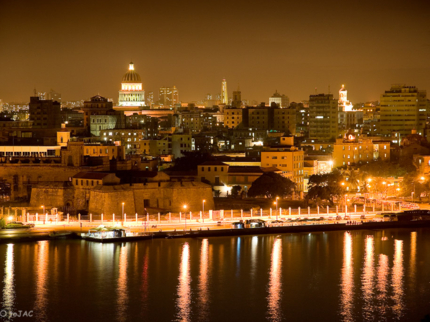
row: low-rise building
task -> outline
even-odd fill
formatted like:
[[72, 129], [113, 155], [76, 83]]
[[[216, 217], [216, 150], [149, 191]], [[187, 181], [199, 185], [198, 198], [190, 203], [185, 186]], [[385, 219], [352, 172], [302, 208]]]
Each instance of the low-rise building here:
[[347, 165], [363, 163], [379, 159], [383, 161], [390, 161], [390, 149], [391, 143], [389, 140], [385, 141], [374, 141], [371, 139], [357, 137], [354, 133], [348, 132], [343, 139], [337, 139], [333, 149], [333, 157], [334, 167], [339, 167]]
[[120, 142], [121, 145], [125, 147], [126, 154], [139, 154], [141, 148], [140, 145], [140, 141], [146, 138], [146, 129], [114, 129], [108, 130], [104, 129], [100, 131], [100, 137], [103, 141], [110, 142]]
[[289, 173], [292, 173], [293, 181], [297, 185], [296, 187], [297, 191], [304, 191], [304, 151], [297, 148], [297, 147], [292, 146], [290, 147], [275, 147], [265, 151], [261, 151], [261, 165], [264, 167], [272, 167], [277, 168], [282, 171], [285, 176]]
[[241, 108], [228, 108], [224, 109], [224, 125], [229, 128], [235, 128], [240, 124], [242, 123], [242, 113], [243, 109]]

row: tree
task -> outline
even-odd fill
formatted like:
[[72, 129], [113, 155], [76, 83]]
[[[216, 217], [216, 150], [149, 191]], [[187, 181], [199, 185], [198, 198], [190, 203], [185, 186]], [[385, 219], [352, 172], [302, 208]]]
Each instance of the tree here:
[[407, 173], [415, 171], [415, 168], [412, 163], [410, 164], [404, 164], [400, 165], [399, 163], [393, 163], [385, 161], [379, 161], [375, 161], [365, 164], [360, 167], [360, 171], [364, 173], [368, 176], [377, 177], [401, 177], [407, 174]]
[[239, 197], [239, 193], [240, 193], [242, 189], [241, 186], [237, 185], [236, 185], [232, 187], [231, 191], [231, 195], [233, 198], [237, 198]]
[[290, 194], [295, 190], [296, 184], [290, 180], [276, 173], [272, 172], [269, 172], [262, 175], [252, 183], [252, 185], [248, 192], [248, 196], [251, 197], [264, 196], [268, 198], [274, 198], [278, 196], [282, 198]]
[[345, 192], [345, 191], [341, 184], [344, 178], [339, 171], [334, 171], [327, 174], [315, 175], [311, 175], [309, 179], [308, 187], [309, 187], [307, 198], [316, 200], [318, 199], [325, 200], [329, 201], [330, 205], [334, 204], [333, 200], [342, 196]]

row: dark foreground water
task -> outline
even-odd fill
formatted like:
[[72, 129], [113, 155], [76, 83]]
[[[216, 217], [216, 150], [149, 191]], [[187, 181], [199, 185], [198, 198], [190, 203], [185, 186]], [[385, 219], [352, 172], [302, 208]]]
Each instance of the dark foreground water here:
[[202, 239], [155, 240], [120, 244], [103, 244], [81, 241], [63, 241], [0, 245], [0, 276], [2, 280], [2, 315], [6, 312], [33, 311], [33, 318], [11, 318], [15, 321], [260, 321], [268, 320], [273, 321], [419, 321], [430, 312], [430, 229], [317, 233]]

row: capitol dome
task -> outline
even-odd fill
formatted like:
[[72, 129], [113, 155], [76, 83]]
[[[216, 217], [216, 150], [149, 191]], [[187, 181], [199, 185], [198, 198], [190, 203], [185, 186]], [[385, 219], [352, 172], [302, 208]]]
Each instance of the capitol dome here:
[[141, 78], [139, 74], [134, 71], [134, 64], [131, 62], [129, 66], [129, 68], [128, 72], [124, 75], [122, 79], [122, 83], [141, 83]]

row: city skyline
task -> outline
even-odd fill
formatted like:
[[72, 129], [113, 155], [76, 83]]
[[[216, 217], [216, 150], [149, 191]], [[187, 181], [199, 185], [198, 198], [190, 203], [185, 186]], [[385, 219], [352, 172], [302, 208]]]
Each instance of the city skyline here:
[[[430, 88], [429, 72], [430, 64], [426, 58], [430, 53], [430, 44], [427, 40], [430, 33], [430, 23], [424, 17], [430, 4], [414, 0], [406, 7], [400, 1], [372, 3], [368, 1], [340, 6], [334, 1], [322, 3], [275, 3], [262, 4], [236, 2], [229, 5], [229, 10], [221, 16], [222, 3], [195, 3], [177, 4], [173, 2], [162, 5], [153, 2], [143, 7], [138, 1], [124, 4], [93, 2], [88, 4], [78, 0], [73, 6], [47, 1], [34, 1], [23, 7], [13, 3], [3, 3], [0, 15], [0, 39], [4, 49], [0, 63], [0, 97], [5, 101], [26, 101], [35, 89], [54, 89], [63, 94], [63, 100], [75, 100], [90, 97], [98, 93], [115, 99], [126, 64], [132, 60], [141, 76], [144, 90], [150, 92], [169, 84], [178, 86], [183, 101], [201, 100], [207, 93], [217, 94], [220, 90], [220, 82], [224, 77], [233, 89], [239, 84], [244, 98], [267, 102], [275, 89], [285, 94], [293, 101], [307, 100], [317, 87], [318, 93], [337, 92], [341, 84], [345, 84], [352, 103], [379, 100], [382, 93], [396, 83], [412, 85], [425, 90]], [[55, 29], [51, 26], [60, 15], [62, 20]], [[271, 17], [264, 24], [258, 20], [262, 17]], [[218, 24], [235, 18], [234, 23]], [[135, 21], [142, 21], [142, 26], [136, 27]]]

